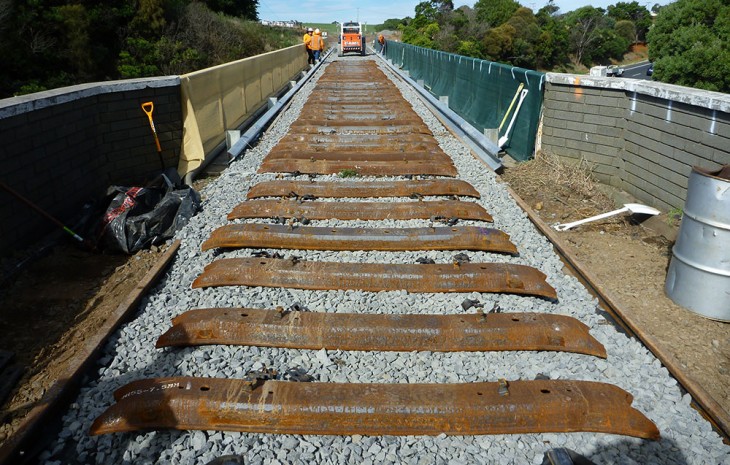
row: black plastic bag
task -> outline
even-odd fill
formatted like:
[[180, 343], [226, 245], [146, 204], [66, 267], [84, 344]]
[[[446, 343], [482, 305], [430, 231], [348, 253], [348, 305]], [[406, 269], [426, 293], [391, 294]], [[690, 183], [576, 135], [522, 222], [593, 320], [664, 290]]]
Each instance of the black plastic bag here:
[[147, 187], [131, 187], [111, 186], [106, 194], [113, 197], [101, 221], [99, 237], [99, 241], [107, 250], [131, 254], [139, 250], [159, 244], [172, 237], [176, 231], [183, 227], [200, 209], [200, 196], [192, 187], [184, 186], [177, 188], [165, 175], [161, 175]]

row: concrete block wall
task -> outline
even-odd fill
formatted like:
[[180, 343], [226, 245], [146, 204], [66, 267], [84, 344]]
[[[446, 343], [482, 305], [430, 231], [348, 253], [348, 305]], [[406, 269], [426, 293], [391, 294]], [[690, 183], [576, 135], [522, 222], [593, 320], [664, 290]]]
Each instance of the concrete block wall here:
[[[141, 108], [143, 102], [154, 101], [153, 115], [166, 167], [177, 167], [182, 140], [182, 117], [180, 97], [180, 82], [178, 76], [79, 85], [0, 101], [0, 159], [3, 169], [0, 180], [70, 227], [85, 203], [102, 198], [107, 188], [112, 185], [140, 185], [161, 168], [148, 118]], [[0, 190], [0, 256], [3, 257], [40, 239], [57, 228], [4, 190]]]
[[594, 173], [599, 180], [629, 193], [641, 201], [665, 211], [683, 207], [686, 198], [688, 178], [693, 165], [713, 169], [730, 162], [730, 95], [652, 82], [626, 79], [593, 77], [548, 73], [545, 95], [541, 144], [538, 148], [573, 162], [584, 159], [594, 167]]

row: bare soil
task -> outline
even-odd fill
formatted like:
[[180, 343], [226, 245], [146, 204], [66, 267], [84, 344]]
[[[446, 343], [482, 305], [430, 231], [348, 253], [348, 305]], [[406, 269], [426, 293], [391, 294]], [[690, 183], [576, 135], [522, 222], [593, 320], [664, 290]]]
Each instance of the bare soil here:
[[[600, 221], [585, 224], [559, 234], [567, 251], [595, 276], [598, 287], [607, 292], [642, 331], [653, 337], [663, 352], [673, 359], [686, 375], [697, 383], [724, 409], [726, 419], [730, 406], [730, 324], [708, 319], [675, 304], [664, 294], [664, 285], [679, 222], [677, 217], [664, 213], [640, 224], [627, 215], [616, 216]], [[590, 167], [567, 167], [546, 155], [538, 154], [536, 159], [505, 170], [502, 179], [530, 206], [537, 216], [549, 225], [570, 222], [609, 211], [620, 207], [590, 177]]]
[[[9, 398], [0, 408], [0, 444], [13, 434], [26, 415], [55, 381], [62, 377], [68, 361], [84, 347], [85, 340], [99, 328], [109, 314], [161, 257], [164, 250], [142, 251], [132, 256], [106, 255], [81, 250], [70, 244], [56, 246], [49, 255], [27, 267], [0, 292], [0, 350], [15, 352], [16, 361], [26, 367], [25, 374]], [[597, 285], [610, 291], [640, 324], [642, 329], [653, 336], [661, 345], [727, 412], [730, 408], [730, 325], [703, 318], [672, 303], [663, 293], [664, 280], [671, 253], [671, 241], [650, 228], [629, 222], [625, 215], [561, 233], [570, 252], [599, 279]], [[503, 178], [532, 208], [548, 224], [574, 220], [613, 209], [615, 203], [599, 191], [584, 169], [566, 169], [545, 156], [506, 170]], [[195, 188], [200, 189], [207, 180], [202, 180]], [[671, 222], [665, 215], [657, 221]]]

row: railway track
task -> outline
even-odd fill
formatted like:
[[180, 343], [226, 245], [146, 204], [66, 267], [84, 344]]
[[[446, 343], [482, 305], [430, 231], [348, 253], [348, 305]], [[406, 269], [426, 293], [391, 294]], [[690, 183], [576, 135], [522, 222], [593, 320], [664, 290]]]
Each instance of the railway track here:
[[550, 447], [568, 447], [603, 463], [721, 463], [726, 453], [719, 437], [687, 402], [675, 380], [640, 343], [621, 334], [596, 312], [596, 303], [578, 281], [567, 275], [548, 241], [537, 232], [492, 173], [444, 129], [426, 107], [372, 58], [344, 58], [327, 63], [257, 145], [206, 189], [204, 211], [181, 232], [179, 256], [161, 283], [143, 300], [139, 315], [116, 334], [99, 362], [98, 377], [87, 383], [65, 416], [62, 432], [41, 459], [66, 463], [206, 463], [219, 455], [241, 455], [252, 463], [536, 463]]

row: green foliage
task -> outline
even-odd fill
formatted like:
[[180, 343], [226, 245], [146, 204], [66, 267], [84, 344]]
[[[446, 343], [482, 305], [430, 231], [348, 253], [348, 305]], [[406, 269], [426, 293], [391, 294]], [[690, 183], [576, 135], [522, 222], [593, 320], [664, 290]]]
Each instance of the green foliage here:
[[141, 38], [133, 38], [131, 37], [127, 39], [125, 49], [120, 52], [118, 70], [120, 76], [124, 79], [128, 79], [154, 76], [160, 74], [159, 68], [154, 64], [156, 61], [156, 44], [145, 39]]
[[[204, 2], [192, 0], [0, 0], [0, 54], [3, 58], [3, 65], [0, 69], [0, 98], [84, 82], [143, 77], [164, 74], [181, 74], [295, 44], [301, 40], [298, 31], [265, 27], [242, 18], [255, 18], [258, 0], [224, 0], [209, 2], [218, 12], [211, 11]], [[228, 11], [238, 17], [224, 16]]]
[[607, 11], [607, 16], [617, 21], [631, 21], [635, 27], [634, 36], [629, 39], [633, 42], [645, 41], [647, 33], [652, 24], [652, 19], [649, 11], [645, 6], [640, 5], [638, 1], [630, 2], [618, 2], [614, 5], [608, 6]]
[[354, 169], [342, 169], [338, 174], [339, 177], [343, 178], [358, 177], [359, 175], [358, 171]]
[[402, 38], [403, 41], [411, 44], [427, 48], [433, 48], [436, 44], [436, 36], [440, 31], [440, 27], [436, 20], [438, 10], [433, 2], [425, 1], [418, 4], [415, 9], [416, 13], [416, 17], [401, 29], [403, 33]]
[[374, 26], [374, 31], [378, 32], [382, 30], [394, 30], [392, 31], [398, 30], [401, 26], [405, 26], [407, 23], [404, 19], [398, 19], [392, 18], [394, 19], [387, 19], [383, 24]]
[[477, 12], [477, 18], [481, 21], [485, 23], [490, 27], [496, 27], [505, 23], [515, 12], [521, 6], [516, 0], [479, 0], [475, 3], [474, 8]]
[[258, 0], [204, 0], [210, 10], [222, 13], [226, 15], [240, 17], [249, 20], [257, 20], [258, 18], [257, 14]]
[[730, 91], [730, 4], [723, 0], [679, 0], [661, 9], [648, 36], [650, 59], [654, 61], [654, 78], [660, 81], [726, 93]]

